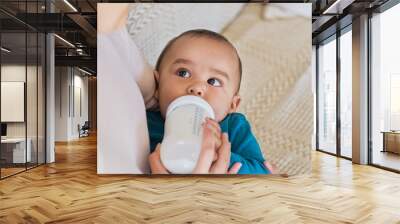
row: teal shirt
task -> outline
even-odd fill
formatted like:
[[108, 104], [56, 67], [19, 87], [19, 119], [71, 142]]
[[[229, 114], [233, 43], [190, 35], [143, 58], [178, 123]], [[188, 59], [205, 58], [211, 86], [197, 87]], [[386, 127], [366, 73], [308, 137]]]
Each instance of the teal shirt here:
[[[270, 174], [269, 170], [263, 164], [265, 160], [263, 157], [260, 147], [254, 135], [252, 134], [250, 125], [244, 115], [239, 113], [230, 113], [219, 123], [221, 128], [222, 132], [227, 132], [231, 143], [231, 149], [230, 168], [237, 162], [240, 162], [242, 165], [238, 173], [239, 174]], [[164, 135], [164, 120], [159, 111], [147, 111], [147, 122], [149, 131], [150, 143], [150, 149], [152, 153], [154, 151], [158, 143], [161, 143]]]

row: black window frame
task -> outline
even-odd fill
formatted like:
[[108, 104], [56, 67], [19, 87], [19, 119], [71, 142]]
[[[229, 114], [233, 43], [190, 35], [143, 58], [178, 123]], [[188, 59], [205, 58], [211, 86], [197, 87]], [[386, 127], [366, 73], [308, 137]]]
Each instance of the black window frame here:
[[[320, 41], [316, 45], [316, 104], [316, 151], [322, 152], [331, 155], [346, 159], [351, 161], [352, 158], [345, 156], [341, 155], [341, 130], [340, 107], [340, 88], [341, 74], [340, 59], [341, 61], [340, 54], [340, 37], [346, 33], [352, 31], [352, 23], [345, 26], [326, 38]], [[320, 111], [319, 103], [320, 105], [319, 98], [319, 52], [318, 50], [321, 44], [326, 44], [332, 41], [336, 41], [336, 153], [329, 152], [319, 147], [319, 109]]]

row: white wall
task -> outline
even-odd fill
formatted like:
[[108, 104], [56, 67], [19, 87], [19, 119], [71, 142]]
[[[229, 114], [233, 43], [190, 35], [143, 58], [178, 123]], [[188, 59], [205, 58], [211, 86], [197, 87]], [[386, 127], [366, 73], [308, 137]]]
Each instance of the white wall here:
[[[20, 81], [25, 82], [25, 76], [26, 70], [25, 65], [2, 65], [1, 68], [1, 81]], [[14, 122], [10, 123], [7, 123], [7, 137], [25, 137], [25, 123], [23, 122]], [[3, 110], [6, 108], [0, 108]], [[28, 68], [29, 72], [30, 68]]]
[[[27, 68], [23, 65], [1, 65], [1, 81], [15, 81], [26, 82], [25, 78], [27, 70], [27, 76], [29, 84], [29, 87], [36, 86], [36, 78], [32, 78], [34, 76], [36, 77], [36, 67], [32, 66], [27, 66]], [[29, 108], [27, 112], [28, 128], [28, 137], [30, 137], [29, 134], [34, 132], [36, 137], [36, 123], [37, 117], [36, 113], [31, 113], [36, 110], [37, 106], [36, 97], [36, 88], [27, 88], [27, 107]], [[25, 137], [25, 122], [7, 122], [7, 137]], [[2, 108], [3, 111], [7, 108]]]
[[[67, 141], [79, 138], [78, 128], [78, 124], [83, 125], [88, 119], [88, 78], [77, 69], [70, 67], [56, 67], [55, 100], [55, 121], [56, 125], [55, 130], [55, 141]], [[77, 105], [81, 105], [81, 114]]]
[[70, 78], [70, 73], [68, 67], [56, 67], [55, 70], [55, 141], [68, 141], [68, 132], [69, 126], [68, 122], [69, 114], [69, 84], [71, 83]]
[[[74, 81], [73, 85], [74, 87], [74, 93], [72, 94], [76, 94], [73, 96], [74, 102], [74, 107], [72, 111], [72, 121], [71, 119], [72, 125], [71, 134], [73, 138], [77, 138], [79, 137], [78, 128], [78, 124], [83, 125], [85, 121], [88, 121], [88, 77], [86, 76], [84, 77], [80, 75], [83, 73], [76, 73], [77, 70], [75, 70]], [[80, 98], [78, 97], [80, 94]], [[80, 93], [77, 92], [80, 91]]]

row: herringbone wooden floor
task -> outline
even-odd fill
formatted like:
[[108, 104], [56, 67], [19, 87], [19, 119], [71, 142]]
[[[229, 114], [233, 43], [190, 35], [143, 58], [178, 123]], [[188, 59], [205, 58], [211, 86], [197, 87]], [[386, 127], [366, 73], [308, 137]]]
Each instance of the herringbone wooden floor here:
[[56, 163], [40, 167], [0, 181], [0, 223], [178, 223], [329, 223], [400, 223], [400, 175], [368, 166], [351, 165], [351, 162], [318, 152], [313, 153], [313, 169], [312, 174], [287, 178], [278, 176], [187, 177], [113, 176], [97, 176], [96, 171], [96, 138], [90, 137], [79, 141], [56, 145]]

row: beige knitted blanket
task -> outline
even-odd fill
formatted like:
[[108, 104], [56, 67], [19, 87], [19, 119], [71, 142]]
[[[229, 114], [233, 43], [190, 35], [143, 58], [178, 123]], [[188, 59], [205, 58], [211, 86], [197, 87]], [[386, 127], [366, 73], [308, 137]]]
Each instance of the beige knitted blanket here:
[[[280, 172], [292, 175], [306, 173], [311, 170], [310, 155], [313, 130], [313, 95], [311, 89], [311, 16], [304, 16], [305, 13], [298, 13], [299, 9], [295, 4], [283, 7], [278, 4], [210, 4], [177, 4], [161, 4], [146, 3], [133, 5], [128, 20], [128, 30], [135, 42], [143, 52], [149, 63], [153, 65], [164, 46], [173, 37], [189, 29], [204, 28], [219, 32], [226, 36], [237, 48], [243, 63], [243, 79], [240, 93], [242, 97], [240, 111], [246, 115], [259, 142], [266, 159], [276, 165]], [[286, 10], [291, 7], [297, 7], [297, 13]]]

